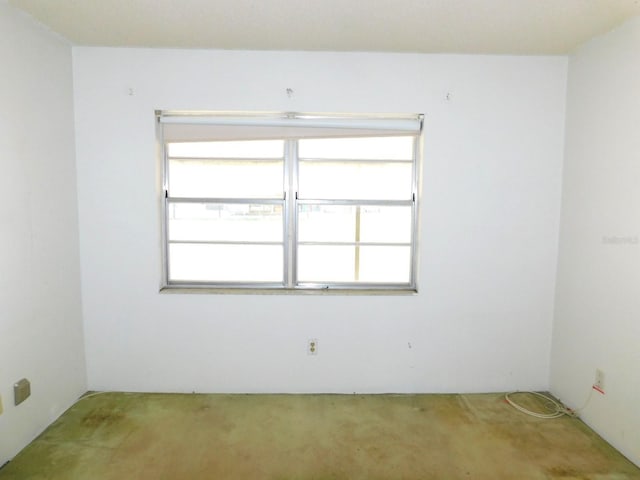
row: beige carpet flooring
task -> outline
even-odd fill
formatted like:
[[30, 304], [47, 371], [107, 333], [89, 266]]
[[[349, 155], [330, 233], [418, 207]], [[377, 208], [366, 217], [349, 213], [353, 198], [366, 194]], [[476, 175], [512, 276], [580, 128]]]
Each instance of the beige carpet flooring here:
[[[563, 480], [617, 480], [640, 479], [640, 469], [627, 460], [578, 419], [566, 417], [550, 420], [542, 420], [520, 413], [507, 404], [501, 394], [453, 395], [207, 395], [106, 393], [82, 399], [0, 471], [0, 480], [155, 480], [234, 479], [303, 480], [353, 479], [380, 480], [470, 479]], [[538, 401], [520, 397], [531, 408], [540, 408]]]

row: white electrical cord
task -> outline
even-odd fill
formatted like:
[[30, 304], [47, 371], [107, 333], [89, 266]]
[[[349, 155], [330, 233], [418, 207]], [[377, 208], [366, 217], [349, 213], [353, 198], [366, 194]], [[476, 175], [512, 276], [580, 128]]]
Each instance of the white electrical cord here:
[[[505, 395], [505, 400], [513, 407], [519, 411], [526, 414], [537, 418], [548, 419], [558, 418], [564, 415], [567, 415], [573, 417], [577, 417], [579, 412], [586, 408], [590, 400], [593, 389], [591, 389], [588, 397], [584, 405], [578, 409], [571, 409], [566, 407], [549, 396], [536, 392], [531, 391], [517, 392], [510, 392]], [[543, 399], [547, 402], [547, 407], [550, 411], [546, 413], [535, 412], [527, 409], [516, 403], [510, 396], [518, 393], [534, 395]]]

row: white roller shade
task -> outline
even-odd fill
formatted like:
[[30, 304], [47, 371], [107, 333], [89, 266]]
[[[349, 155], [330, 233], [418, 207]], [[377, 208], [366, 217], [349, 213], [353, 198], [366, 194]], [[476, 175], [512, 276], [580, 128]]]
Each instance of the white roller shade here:
[[266, 139], [283, 139], [388, 135], [419, 135], [422, 127], [422, 115], [391, 117], [303, 116], [274, 116], [176, 114], [163, 112], [159, 112], [157, 116], [162, 129], [163, 140], [167, 142]]

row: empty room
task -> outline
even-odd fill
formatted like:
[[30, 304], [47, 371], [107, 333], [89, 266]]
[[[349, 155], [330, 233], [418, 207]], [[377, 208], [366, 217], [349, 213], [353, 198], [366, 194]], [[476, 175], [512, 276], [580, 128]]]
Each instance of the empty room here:
[[380, 1], [206, 0], [0, 0], [0, 480], [159, 479], [436, 479], [615, 480], [640, 479], [640, 5], [637, 0], [384, 0]]

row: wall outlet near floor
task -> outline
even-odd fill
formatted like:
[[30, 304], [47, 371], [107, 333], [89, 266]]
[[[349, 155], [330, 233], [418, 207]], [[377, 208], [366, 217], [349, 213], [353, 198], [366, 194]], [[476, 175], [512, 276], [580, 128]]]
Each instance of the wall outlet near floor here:
[[595, 378], [593, 386], [594, 388], [595, 389], [601, 393], [604, 393], [605, 385], [605, 376], [603, 371], [599, 369], [596, 369], [595, 374]]
[[310, 355], [317, 355], [318, 349], [318, 343], [317, 339], [309, 339], [307, 342], [307, 354]]
[[25, 377], [14, 384], [14, 402], [16, 406], [20, 404], [26, 400], [30, 396], [31, 392], [30, 383]]

